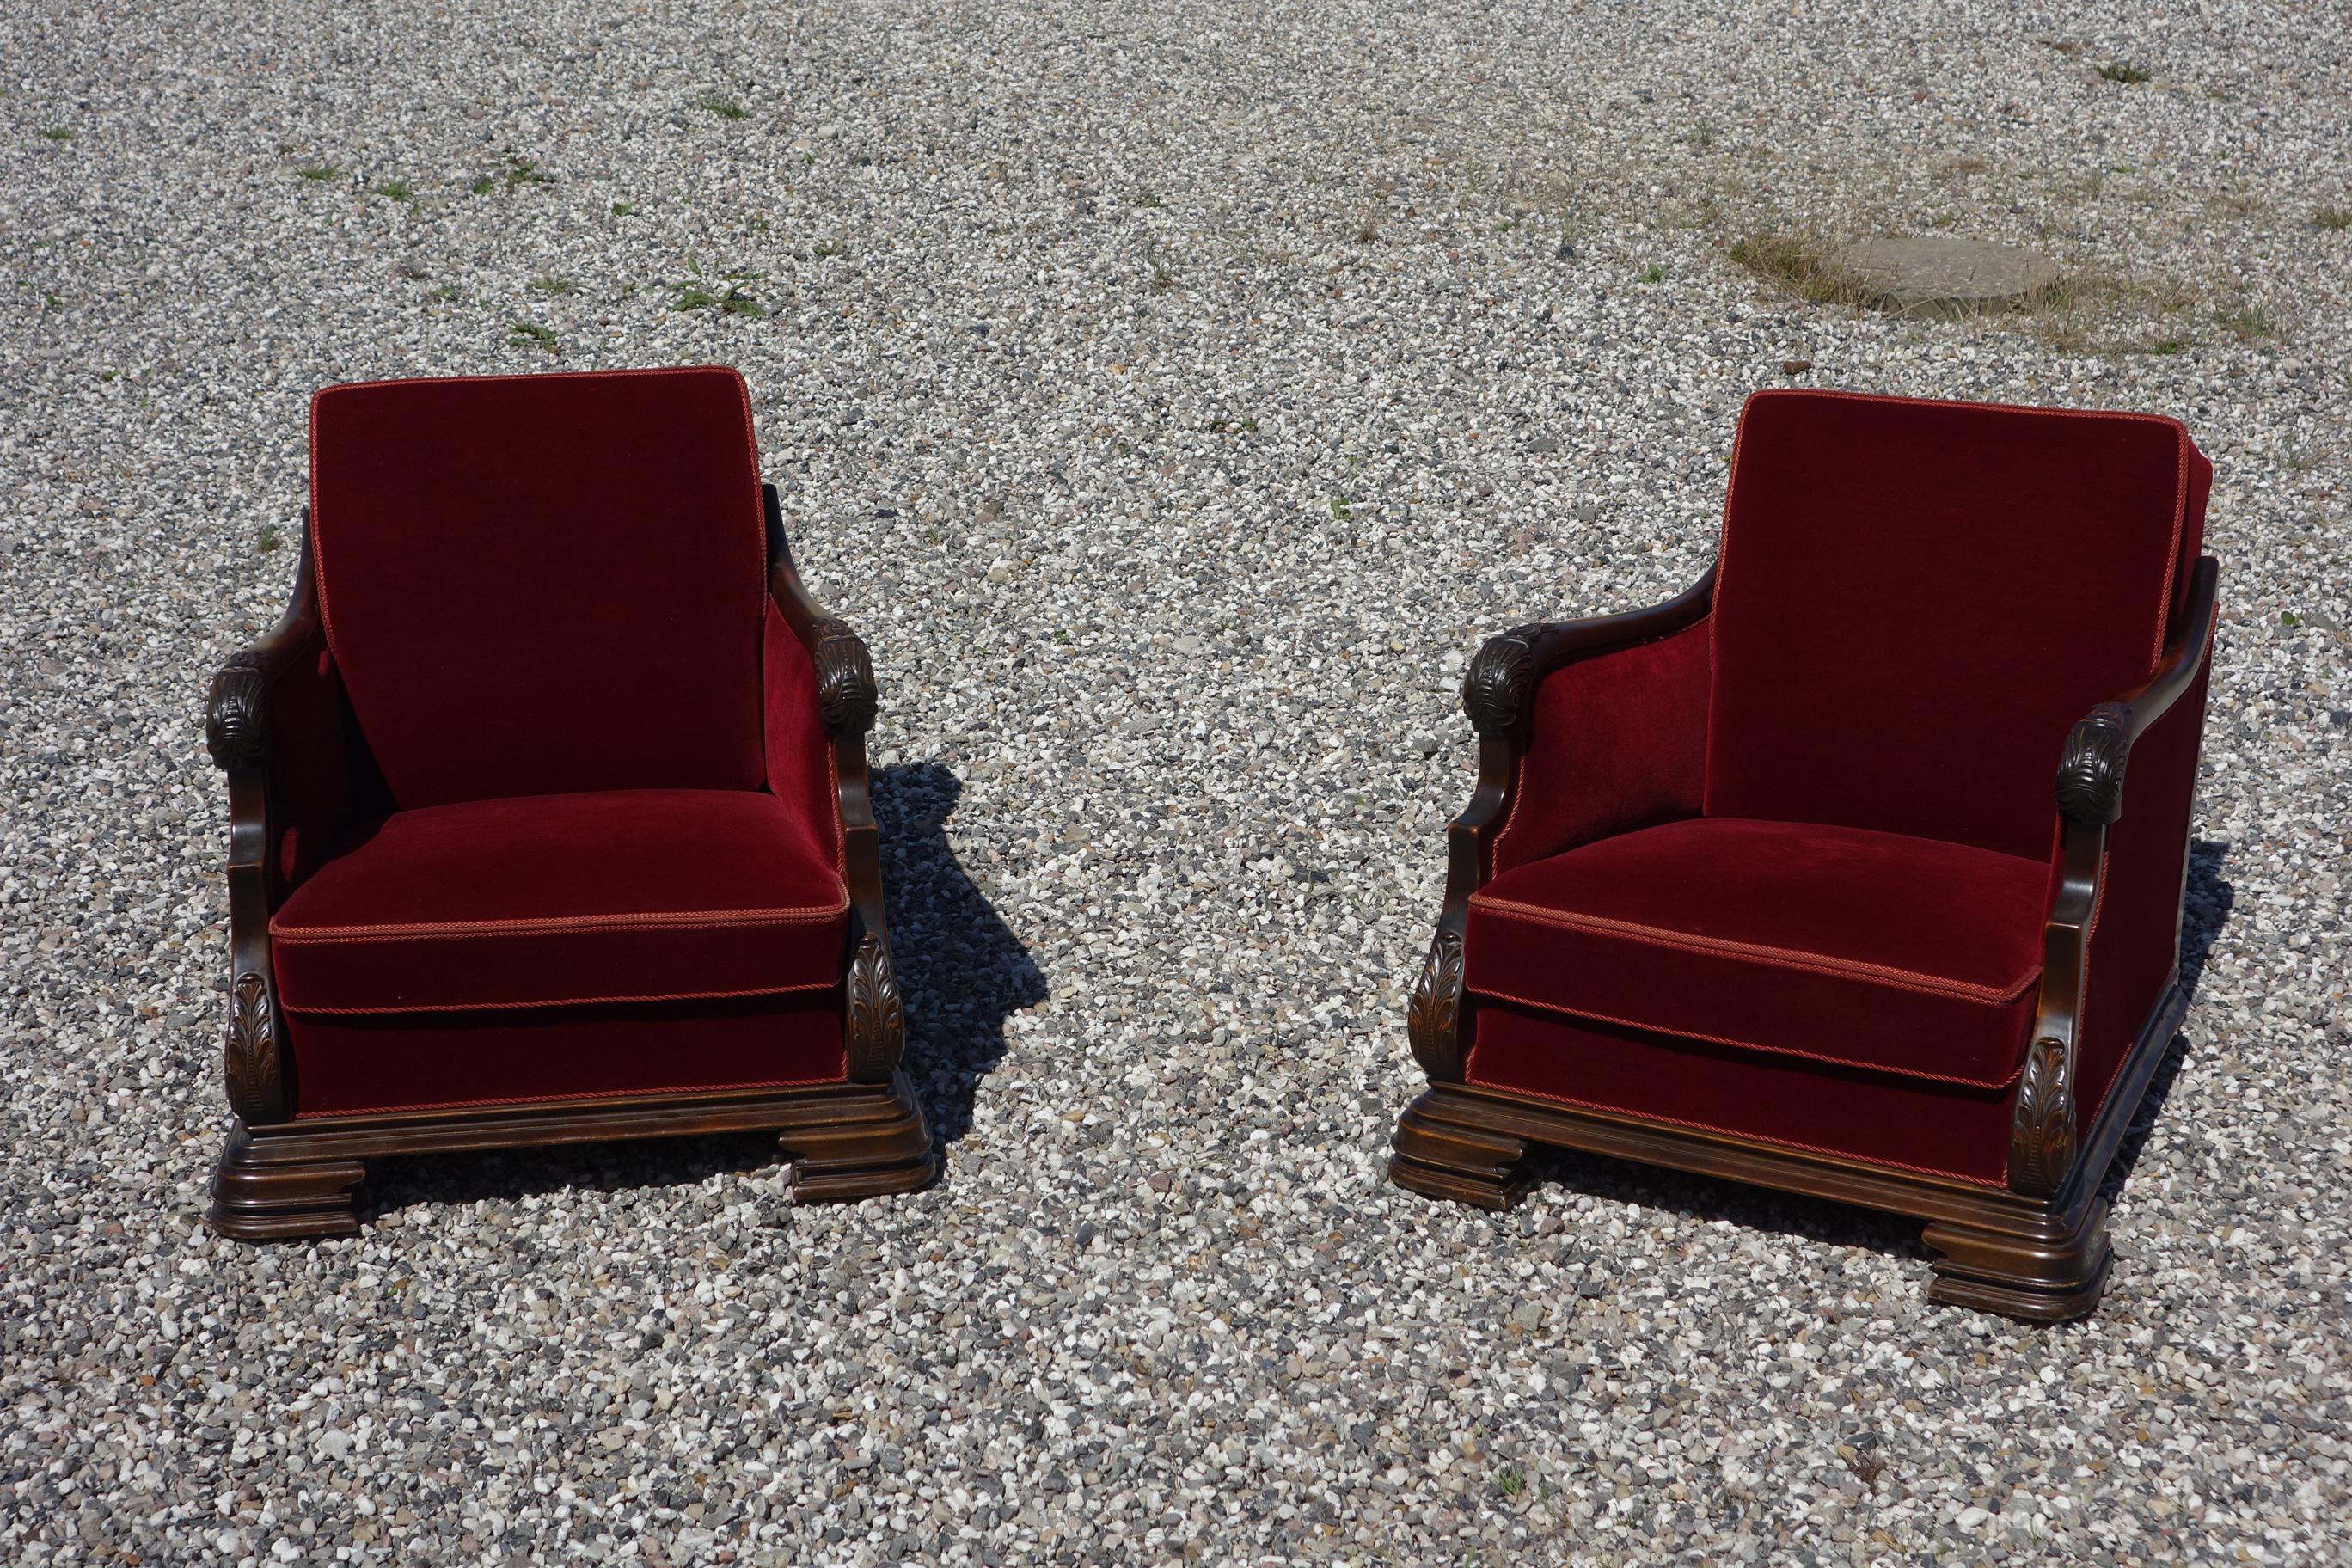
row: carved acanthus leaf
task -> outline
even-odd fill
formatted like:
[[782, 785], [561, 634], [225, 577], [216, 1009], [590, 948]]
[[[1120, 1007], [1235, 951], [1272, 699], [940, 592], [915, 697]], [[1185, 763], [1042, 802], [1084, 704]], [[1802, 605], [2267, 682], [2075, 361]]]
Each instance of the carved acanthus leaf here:
[[214, 677], [208, 693], [205, 723], [207, 749], [215, 764], [224, 769], [257, 767], [266, 761], [268, 748], [267, 716], [267, 678], [259, 655], [247, 650], [232, 656]]
[[2101, 703], [2070, 730], [2055, 780], [2055, 798], [2060, 812], [2069, 819], [2091, 825], [2111, 824], [2120, 817], [2124, 777], [2129, 750], [2128, 712], [2117, 703]]
[[2030, 1048], [2016, 1098], [2010, 1155], [2010, 1184], [2012, 1190], [2039, 1197], [2054, 1194], [2072, 1169], [2076, 1152], [2072, 1052], [2065, 1041], [2051, 1037], [2037, 1037]]
[[225, 1045], [226, 1092], [233, 1113], [249, 1125], [283, 1121], [285, 1109], [278, 1040], [272, 1000], [262, 975], [249, 972], [237, 976], [233, 985], [230, 1023]]
[[1460, 1020], [1465, 973], [1463, 936], [1455, 930], [1443, 930], [1435, 937], [1409, 1004], [1407, 1018], [1409, 1038], [1417, 1061], [1434, 1081], [1459, 1081], [1462, 1076]]
[[878, 705], [877, 683], [867, 649], [850, 627], [837, 618], [826, 617], [814, 623], [820, 717], [828, 731], [863, 734], [872, 728]]
[[861, 937], [849, 973], [845, 1036], [848, 1078], [858, 1082], [887, 1082], [903, 1055], [905, 1037], [904, 1007], [887, 944], [870, 932]]
[[1491, 637], [1469, 664], [1463, 689], [1463, 706], [1475, 731], [1484, 738], [1499, 739], [1517, 729], [1536, 680], [1535, 647], [1543, 627], [1529, 624]]

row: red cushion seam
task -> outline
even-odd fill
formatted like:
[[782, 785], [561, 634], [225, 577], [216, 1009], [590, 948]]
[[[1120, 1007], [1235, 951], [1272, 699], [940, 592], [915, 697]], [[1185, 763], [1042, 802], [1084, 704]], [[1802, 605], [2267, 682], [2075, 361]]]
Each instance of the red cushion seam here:
[[288, 1012], [299, 1015], [336, 1016], [378, 1016], [485, 1011], [508, 1011], [588, 1005], [684, 1002], [788, 994], [827, 990], [839, 984], [838, 978], [791, 985], [654, 994], [569, 996], [531, 1001], [431, 1003], [404, 1005], [327, 1006], [308, 1005], [281, 998], [279, 1005]]
[[845, 888], [839, 900], [828, 906], [722, 911], [652, 912], [439, 922], [393, 922], [371, 925], [289, 926], [273, 919], [268, 929], [273, 938], [296, 945], [360, 942], [430, 940], [485, 936], [524, 936], [598, 931], [638, 931], [722, 929], [751, 925], [818, 922], [839, 916], [849, 907]]
[[1650, 1033], [1774, 1055], [1823, 1062], [1845, 1068], [1978, 1089], [2003, 1089], [2014, 1082], [2021, 1070], [2021, 1063], [1999, 1079], [1989, 1080], [1937, 1073], [1718, 1036], [1676, 1027], [1663, 1027], [1654, 1023], [1620, 1017], [1538, 1000], [1480, 985], [1465, 987], [1475, 994], [1540, 1011], [1613, 1025]]
[[2006, 991], [1882, 965], [1664, 930], [1630, 922], [1505, 900], [1481, 891], [1472, 896], [1472, 904], [1508, 917], [1596, 931], [1676, 950], [1747, 959], [1769, 965], [1886, 984], [1893, 987], [1993, 1005], [2004, 1005], [2015, 1000], [2040, 974], [2038, 963]]
[[1513, 1093], [1640, 1121], [1715, 1132], [1752, 1142], [1763, 1143], [1845, 1160], [1858, 1160], [1866, 1163], [1946, 1178], [1982, 1187], [2004, 1188], [2006, 1183], [1932, 1167], [1856, 1154], [1850, 1151], [1803, 1142], [1686, 1119], [1661, 1116], [1531, 1089], [1519, 1089], [1488, 1079], [1486, 1085]]
[[620, 1098], [680, 1096], [757, 1089], [782, 1088], [845, 1081], [841, 1078], [826, 1077], [690, 1086], [653, 1089], [617, 1089], [565, 1097], [520, 1096], [415, 1103], [399, 1103], [359, 1109], [297, 1112], [296, 1121], [496, 1105], [526, 1104], [562, 1105]]

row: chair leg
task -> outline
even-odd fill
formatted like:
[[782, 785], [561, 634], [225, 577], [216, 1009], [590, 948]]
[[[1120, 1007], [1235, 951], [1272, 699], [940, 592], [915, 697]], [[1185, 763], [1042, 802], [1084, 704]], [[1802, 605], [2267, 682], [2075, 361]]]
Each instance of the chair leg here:
[[2095, 1197], [2083, 1215], [2073, 1222], [2053, 1211], [2011, 1228], [1955, 1222], [1931, 1223], [1923, 1233], [1923, 1243], [1936, 1254], [1928, 1299], [1938, 1303], [1964, 1306], [2031, 1321], [2058, 1321], [2084, 1317], [2095, 1311], [2104, 1293], [2113, 1258], [2106, 1230], [2107, 1204]]
[[1458, 1121], [1444, 1114], [1447, 1105], [1442, 1089], [1432, 1088], [1401, 1113], [1393, 1142], [1394, 1152], [1388, 1171], [1392, 1183], [1408, 1190], [1499, 1212], [1514, 1207], [1533, 1183], [1524, 1167], [1530, 1147], [1524, 1138]]
[[357, 1234], [359, 1227], [355, 1209], [356, 1192], [367, 1176], [366, 1165], [352, 1159], [277, 1163], [257, 1158], [253, 1142], [241, 1126], [232, 1132], [217, 1163], [207, 1224], [215, 1234], [236, 1240], [255, 1241]]
[[886, 1085], [850, 1085], [824, 1121], [788, 1128], [779, 1134], [779, 1144], [793, 1162], [793, 1197], [796, 1204], [853, 1200], [888, 1194], [914, 1192], [929, 1186], [938, 1175], [940, 1162], [924, 1118], [902, 1072]]

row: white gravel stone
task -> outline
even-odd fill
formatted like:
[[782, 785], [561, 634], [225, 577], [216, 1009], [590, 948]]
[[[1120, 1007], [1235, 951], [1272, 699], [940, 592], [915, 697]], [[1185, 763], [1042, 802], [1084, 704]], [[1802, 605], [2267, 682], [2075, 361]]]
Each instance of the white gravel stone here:
[[[16, 1563], [1045, 1563], [2342, 1561], [2352, 1554], [2347, 1295], [2347, 467], [2352, 258], [2343, 31], [2307, 7], [2099, 4], [2031, 22], [1999, 5], [632, 5], [82, 7], [0, 0], [0, 1560]], [[2116, 1285], [2092, 1323], [2050, 1331], [1927, 1306], [1911, 1225], [1599, 1161], [1559, 1161], [1521, 1213], [1490, 1219], [1383, 1186], [1389, 1125], [1415, 1087], [1400, 1015], [1440, 893], [1443, 823], [1468, 795], [1472, 744], [1454, 701], [1464, 654], [1507, 625], [1663, 599], [1710, 559], [1738, 401], [1796, 373], [1822, 386], [2178, 413], [2213, 458], [2224, 615], [2184, 944], [2198, 988], [2181, 1058], [2117, 1202]], [[756, 1141], [493, 1155], [386, 1165], [361, 1238], [259, 1250], [209, 1240], [196, 1222], [222, 1127], [223, 791], [201, 755], [202, 683], [274, 617], [289, 583], [310, 392], [342, 378], [715, 362], [741, 366], [806, 574], [870, 639], [885, 685], [877, 786], [920, 1085], [948, 1154], [934, 1192], [845, 1209], [795, 1210]], [[1795, 300], [1727, 261], [1738, 237], [1949, 231], [2049, 253], [2072, 285], [2032, 312], [1918, 321]]]

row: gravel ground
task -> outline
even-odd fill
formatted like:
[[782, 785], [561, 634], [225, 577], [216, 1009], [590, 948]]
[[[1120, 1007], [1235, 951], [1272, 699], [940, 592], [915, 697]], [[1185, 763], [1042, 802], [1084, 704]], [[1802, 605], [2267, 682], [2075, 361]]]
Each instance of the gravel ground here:
[[[95, 5], [0, 0], [0, 617], [8, 678], [1, 693], [0, 1556], [12, 1563], [644, 1563], [2344, 1561], [2352, 1556], [2344, 891], [2352, 364], [2352, 16], [2339, 4], [1832, 6], [1131, 4]], [[2213, 458], [2225, 609], [2189, 914], [2196, 1006], [2114, 1218], [2121, 1265], [2095, 1321], [2046, 1332], [1925, 1304], [1913, 1227], [1851, 1211], [1591, 1161], [1559, 1163], [1521, 1213], [1494, 1220], [1382, 1185], [1390, 1120], [1415, 1088], [1400, 1016], [1440, 894], [1440, 825], [1466, 796], [1473, 758], [1453, 686], [1482, 636], [1523, 619], [1655, 602], [1710, 558], [1738, 402], [1795, 374], [1818, 385], [2177, 412]], [[914, 1198], [800, 1212], [756, 1142], [719, 1142], [390, 1165], [361, 1239], [257, 1251], [208, 1239], [196, 1222], [222, 1124], [224, 792], [200, 753], [203, 679], [274, 616], [290, 579], [309, 393], [341, 378], [710, 362], [743, 368], [808, 577], [868, 636], [886, 682], [877, 780], [920, 1087], [949, 1148], [942, 1184]], [[1885, 230], [1963, 233], [2046, 248], [2072, 283], [2034, 311], [1928, 321], [1799, 301], [1727, 259], [1743, 236], [1828, 241]]]

